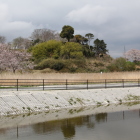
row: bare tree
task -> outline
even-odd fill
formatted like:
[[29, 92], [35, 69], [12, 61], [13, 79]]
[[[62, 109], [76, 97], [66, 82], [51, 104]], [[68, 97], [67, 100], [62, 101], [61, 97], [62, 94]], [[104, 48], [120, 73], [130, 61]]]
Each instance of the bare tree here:
[[66, 42], [66, 39], [62, 38], [61, 38], [59, 33], [55, 33], [55, 38], [54, 39], [58, 41], [61, 41]]
[[3, 44], [6, 42], [6, 38], [4, 36], [0, 36], [0, 43]]
[[27, 49], [31, 46], [32, 42], [32, 41], [26, 38], [25, 38], [20, 37], [13, 39], [12, 43], [12, 47], [15, 49]]
[[61, 38], [59, 36], [58, 38], [58, 33], [56, 33], [56, 31], [48, 29], [44, 29], [46, 28], [42, 29], [35, 29], [32, 34], [31, 37], [31, 38], [33, 41], [38, 40], [40, 42], [45, 42], [51, 40], [57, 40]]
[[140, 61], [140, 50], [134, 49], [132, 49], [128, 51], [125, 53], [126, 60], [127, 59], [134, 62]]

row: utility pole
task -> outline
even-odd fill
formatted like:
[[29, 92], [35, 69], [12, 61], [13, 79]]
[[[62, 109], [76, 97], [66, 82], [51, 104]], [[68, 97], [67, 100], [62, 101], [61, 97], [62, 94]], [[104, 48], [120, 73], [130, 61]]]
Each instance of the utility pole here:
[[126, 54], [125, 56], [126, 51], [125, 46], [124, 44], [124, 55], [123, 53], [125, 60], [126, 58]]

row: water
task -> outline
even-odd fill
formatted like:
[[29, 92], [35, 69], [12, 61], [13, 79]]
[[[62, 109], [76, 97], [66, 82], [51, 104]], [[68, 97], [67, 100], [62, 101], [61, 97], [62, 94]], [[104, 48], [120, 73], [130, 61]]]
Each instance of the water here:
[[[16, 119], [12, 118], [15, 123], [16, 124], [5, 128], [1, 121], [0, 130], [0, 140], [53, 140], [139, 140], [140, 132], [140, 110], [136, 108], [136, 110], [123, 111], [119, 112], [109, 113], [101, 113], [90, 115], [82, 116], [66, 119], [50, 121], [48, 121], [37, 123], [31, 123], [27, 125], [23, 124], [17, 125], [19, 120], [22, 119], [23, 115], [20, 119]], [[6, 119], [8, 120], [6, 117], [4, 123], [6, 123]]]

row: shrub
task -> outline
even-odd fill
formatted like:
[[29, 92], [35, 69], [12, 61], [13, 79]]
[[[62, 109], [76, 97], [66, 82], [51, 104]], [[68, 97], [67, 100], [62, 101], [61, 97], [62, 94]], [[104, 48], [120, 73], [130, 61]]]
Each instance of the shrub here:
[[51, 69], [57, 70], [57, 71], [61, 70], [64, 66], [64, 63], [57, 61], [59, 62], [55, 62], [51, 67]]
[[58, 58], [60, 54], [59, 55], [60, 51], [60, 47], [62, 46], [62, 42], [61, 41], [51, 40], [50, 41], [41, 43], [34, 46], [33, 46], [31, 51], [34, 58], [35, 58], [36, 62], [40, 62], [44, 59], [49, 58]]
[[62, 69], [65, 65], [61, 60], [57, 60], [52, 58], [53, 59], [45, 59], [38, 64], [35, 68], [36, 69], [41, 70], [46, 68], [50, 68], [55, 70], [59, 70], [58, 71]]
[[54, 59], [46, 59], [42, 60], [36, 67], [35, 65], [35, 69], [41, 70], [47, 68], [51, 68], [52, 64], [54, 63]]
[[72, 72], [76, 72], [77, 68], [73, 67], [71, 67], [69, 68], [70, 72], [74, 73]]
[[66, 59], [73, 59], [82, 58], [83, 56], [82, 47], [79, 43], [71, 42], [67, 42], [65, 45], [61, 46], [61, 48], [60, 52], [61, 58]]
[[120, 57], [120, 58], [115, 59], [113, 63], [111, 63], [108, 67], [107, 66], [108, 70], [113, 71], [130, 71], [135, 70], [135, 64], [132, 62], [128, 61], [127, 62], [125, 58]]
[[127, 63], [126, 61], [126, 69], [127, 71], [131, 71], [135, 70], [136, 67], [134, 62], [132, 62], [128, 61]]

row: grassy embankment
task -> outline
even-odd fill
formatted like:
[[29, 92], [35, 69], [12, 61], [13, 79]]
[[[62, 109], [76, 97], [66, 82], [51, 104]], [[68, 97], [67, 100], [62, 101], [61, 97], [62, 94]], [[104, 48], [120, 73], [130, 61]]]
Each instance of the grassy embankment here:
[[[59, 71], [49, 68], [41, 69], [43, 70], [34, 70], [29, 73], [23, 73], [23, 74], [16, 72], [15, 74], [6, 72], [7, 73], [1, 73], [0, 75], [0, 79], [4, 79], [2, 80], [0, 80], [1, 81], [1, 85], [4, 85], [3, 82], [14, 82], [15, 86], [16, 84], [16, 79], [29, 79], [29, 80], [22, 80], [22, 82], [26, 82], [28, 81], [28, 83], [37, 82], [42, 84], [42, 79], [52, 79], [53, 83], [49, 83], [54, 85], [55, 81], [59, 82], [61, 78], [65, 83], [66, 79], [70, 81], [82, 80], [84, 81], [88, 80], [93, 81], [104, 79], [127, 79], [125, 80], [132, 79], [140, 79], [140, 71], [124, 72], [104, 72], [109, 64], [112, 62], [111, 59], [112, 58], [103, 58], [99, 59], [96, 59], [80, 60], [70, 60], [65, 62], [65, 67]], [[54, 62], [52, 63], [52, 60], [48, 63], [52, 64], [54, 64]], [[39, 80], [31, 80], [32, 79], [41, 79]], [[48, 82], [51, 80], [46, 80], [44, 81]], [[7, 79], [14, 79], [13, 81]], [[24, 85], [24, 83], [21, 84]], [[8, 80], [3, 80], [6, 79]], [[102, 74], [101, 72], [102, 70]]]

